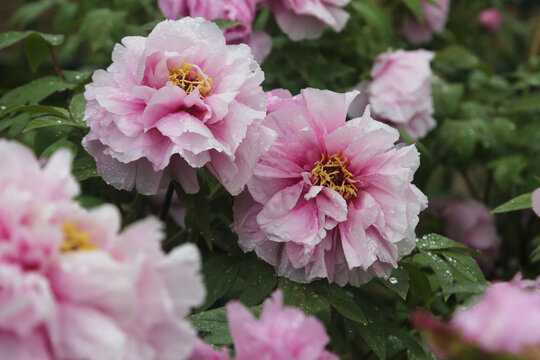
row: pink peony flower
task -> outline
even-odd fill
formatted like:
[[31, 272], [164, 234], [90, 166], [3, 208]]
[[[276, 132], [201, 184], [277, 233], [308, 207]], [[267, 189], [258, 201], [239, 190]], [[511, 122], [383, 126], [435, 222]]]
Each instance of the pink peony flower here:
[[244, 43], [250, 46], [255, 58], [259, 63], [263, 61], [265, 57], [269, 55], [272, 45], [272, 40], [270, 36], [262, 31], [258, 31], [252, 32], [252, 27], [255, 17], [255, 9], [257, 0], [158, 0], [158, 5], [162, 12], [167, 18], [175, 20], [182, 16], [201, 17], [209, 20], [222, 19], [240, 22], [241, 24], [230, 28], [224, 29], [223, 32], [228, 44], [235, 44]]
[[522, 280], [519, 273], [512, 281], [496, 283], [488, 287], [480, 300], [472, 306], [458, 311], [449, 323], [444, 323], [425, 314], [421, 313], [413, 314], [412, 319], [413, 323], [422, 330], [426, 331], [430, 339], [430, 344], [441, 358], [459, 358], [461, 352], [471, 346], [491, 355], [500, 354], [509, 354], [521, 356], [525, 359], [534, 359], [529, 354], [537, 354], [540, 349], [540, 292], [535, 285], [531, 289], [531, 284], [538, 284], [540, 281]]
[[540, 188], [539, 188], [535, 190], [532, 195], [532, 206], [533, 210], [536, 214], [536, 215], [540, 217]]
[[501, 21], [501, 16], [498, 10], [494, 8], [490, 8], [482, 11], [478, 16], [478, 20], [481, 25], [488, 30], [492, 32], [496, 32], [499, 29]]
[[423, 12], [423, 21], [419, 22], [416, 18], [408, 18], [401, 29], [401, 32], [410, 43], [417, 45], [425, 43], [431, 40], [433, 34], [441, 32], [444, 28], [446, 24], [450, 4], [450, 0], [435, 0], [438, 6], [435, 6], [426, 0], [421, 0], [421, 4]]
[[[250, 360], [257, 359], [280, 360], [290, 359], [315, 360], [338, 360], [337, 356], [325, 350], [325, 346], [329, 343], [329, 338], [324, 327], [316, 317], [306, 315], [300, 310], [293, 307], [284, 307], [282, 293], [278, 290], [272, 294], [272, 298], [265, 301], [262, 312], [259, 319], [255, 318], [251, 312], [241, 303], [234, 301], [227, 304], [229, 326], [234, 343], [235, 353], [235, 360]], [[202, 342], [197, 345], [194, 355], [189, 360], [230, 360], [225, 348], [219, 353]]]
[[359, 116], [364, 110], [366, 105], [370, 104], [375, 118], [402, 129], [415, 139], [420, 139], [437, 125], [433, 117], [433, 103], [431, 95], [431, 84], [434, 78], [431, 71], [430, 62], [433, 58], [433, 53], [425, 50], [407, 51], [399, 50], [394, 52], [389, 51], [378, 56], [371, 71], [372, 81], [368, 83], [364, 82], [359, 84], [358, 88], [365, 91], [365, 95], [359, 97], [353, 104], [349, 113], [353, 116]]
[[254, 250], [262, 259], [277, 267], [278, 274], [299, 282], [309, 282], [323, 277], [342, 285], [349, 283], [359, 285], [374, 276], [387, 276], [403, 254], [408, 254], [414, 247], [414, 231], [420, 211], [426, 207], [427, 199], [411, 182], [415, 171], [419, 165], [419, 154], [414, 146], [393, 147], [399, 136], [397, 131], [371, 118], [368, 110], [363, 117], [346, 122], [347, 109], [358, 92], [341, 94], [313, 89], [304, 89], [299, 96], [286, 98], [282, 91], [277, 97], [275, 92], [269, 94], [271, 107], [276, 110], [268, 114], [264, 124], [278, 132], [278, 138], [267, 154], [261, 158], [248, 185], [248, 189], [237, 198], [234, 205], [234, 226], [239, 238], [239, 244], [246, 251]]
[[266, 100], [260, 84], [265, 76], [246, 45], [226, 45], [223, 35], [216, 25], [203, 19], [184, 18], [177, 21], [166, 20], [158, 24], [148, 37], [125, 37], [122, 45], [117, 45], [113, 53], [113, 63], [106, 71], [98, 70], [94, 73], [93, 82], [87, 85], [85, 95], [87, 102], [85, 120], [92, 130], [83, 140], [84, 147], [95, 158], [100, 175], [110, 184], [120, 189], [135, 189], [144, 194], [155, 194], [162, 184], [172, 178], [179, 181], [187, 193], [198, 192], [197, 169], [203, 167], [215, 175], [232, 194], [239, 194], [246, 183], [259, 156], [267, 150], [274, 138], [273, 132], [260, 125], [266, 113]]
[[77, 184], [71, 175], [71, 153], [59, 149], [43, 168], [30, 150], [16, 143], [0, 140], [0, 156], [3, 160], [0, 166], [0, 353], [12, 360], [41, 359], [93, 359], [98, 353], [101, 359], [186, 359], [195, 343], [195, 333], [185, 319], [191, 307], [202, 303], [204, 291], [199, 273], [200, 263], [197, 249], [191, 245], [176, 248], [166, 256], [159, 247], [162, 236], [161, 223], [152, 218], [136, 222], [120, 233], [121, 218], [115, 207], [106, 205], [90, 210], [83, 209], [73, 199], [78, 193]]
[[477, 345], [488, 352], [495, 353], [501, 352], [519, 355], [529, 346], [540, 347], [540, 292], [526, 290], [511, 283], [497, 283], [488, 288], [480, 301], [471, 308], [458, 312], [454, 317], [451, 324], [461, 335], [464, 340]]
[[351, 0], [305, 0], [301, 1], [291, 0], [262, 0], [262, 4], [270, 9], [274, 14], [277, 22], [282, 31], [293, 41], [297, 41], [305, 39], [315, 39], [321, 36], [327, 26], [330, 26], [334, 31], [339, 32], [344, 28], [349, 18], [349, 14], [341, 8], [348, 4]]
[[454, 199], [438, 199], [430, 200], [429, 204], [431, 209], [433, 204], [435, 213], [441, 217], [444, 221], [447, 236], [452, 239], [463, 244], [468, 247], [481, 251], [487, 258], [487, 261], [481, 258], [477, 259], [479, 263], [485, 272], [490, 272], [498, 255], [501, 239], [497, 233], [495, 222], [495, 218], [484, 204], [474, 200], [463, 200], [456, 198]]

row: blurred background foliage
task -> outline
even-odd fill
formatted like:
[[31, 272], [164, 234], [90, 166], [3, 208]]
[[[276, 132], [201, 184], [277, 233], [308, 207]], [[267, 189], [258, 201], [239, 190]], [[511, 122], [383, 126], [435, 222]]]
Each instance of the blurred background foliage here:
[[[432, 88], [438, 126], [417, 144], [421, 152], [421, 164], [414, 183], [429, 196], [455, 196], [479, 200], [492, 209], [518, 196], [527, 194], [501, 210], [530, 208], [530, 192], [540, 186], [540, 6], [537, 1], [484, 1], [453, 0], [446, 29], [423, 48], [437, 52], [432, 67], [438, 79]], [[440, 236], [427, 234], [445, 232], [441, 222], [426, 211], [417, 230], [419, 238], [417, 249], [404, 259], [388, 280], [377, 279], [360, 288], [341, 287], [321, 281], [304, 285], [277, 278], [269, 265], [240, 250], [231, 229], [233, 200], [215, 179], [201, 172], [201, 193], [187, 196], [177, 187], [177, 196], [187, 210], [184, 228], [165, 216], [168, 238], [163, 245], [166, 250], [186, 241], [198, 242], [204, 258], [203, 271], [208, 290], [206, 302], [190, 317], [205, 341], [218, 345], [231, 345], [223, 306], [229, 299], [239, 299], [257, 313], [264, 298], [278, 286], [284, 293], [286, 302], [320, 318], [326, 325], [332, 339], [331, 349], [343, 359], [422, 359], [433, 358], [409, 323], [410, 310], [421, 307], [446, 317], [459, 305], [473, 301], [487, 283], [476, 262], [468, 254], [471, 250]], [[18, 140], [32, 147], [38, 156], [47, 157], [60, 147], [69, 147], [74, 153], [74, 174], [82, 185], [81, 203], [88, 208], [106, 202], [116, 203], [126, 224], [151, 213], [160, 216], [161, 206], [142, 196], [108, 187], [98, 176], [93, 160], [81, 147], [80, 142], [87, 130], [83, 120], [85, 101], [82, 92], [93, 71], [110, 65], [113, 46], [127, 35], [147, 35], [162, 18], [155, 0], [13, 0], [1, 2], [0, 18], [0, 136]], [[418, 0], [353, 0], [346, 8], [351, 17], [344, 31], [338, 34], [327, 29], [323, 37], [312, 41], [292, 42], [282, 33], [267, 10], [259, 10], [254, 28], [263, 29], [273, 36], [273, 51], [262, 65], [266, 77], [264, 89], [287, 88], [294, 94], [307, 86], [343, 92], [368, 79], [375, 56], [391, 48], [415, 49], [399, 35], [398, 29], [407, 16], [422, 16]], [[508, 279], [520, 270], [529, 278], [540, 274], [540, 220], [528, 209], [496, 214], [498, 232], [503, 240], [501, 253], [488, 279]], [[497, 7], [503, 15], [502, 28], [496, 33], [486, 32], [476, 21], [477, 13], [488, 7]]]

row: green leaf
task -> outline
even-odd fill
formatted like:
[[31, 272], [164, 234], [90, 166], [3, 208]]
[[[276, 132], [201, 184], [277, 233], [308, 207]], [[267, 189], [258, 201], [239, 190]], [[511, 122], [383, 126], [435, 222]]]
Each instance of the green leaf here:
[[[449, 291], [453, 286], [454, 280], [452, 274], [451, 268], [438, 254], [433, 252], [420, 249], [420, 252], [424, 257], [429, 265], [433, 270], [440, 284], [443, 291]], [[449, 298], [447, 294], [446, 299]]]
[[0, 100], [0, 111], [5, 110], [3, 107], [28, 104], [35, 104], [40, 102], [47, 97], [56, 92], [62, 91], [75, 88], [78, 84], [74, 83], [68, 83], [57, 77], [51, 76], [47, 76], [33, 81], [18, 87], [4, 94]]
[[15, 106], [9, 107], [1, 111], [0, 112], [0, 118], [11, 113], [20, 112], [27, 113], [35, 115], [50, 115], [62, 118], [63, 119], [69, 119], [69, 114], [66, 109], [58, 107], [49, 106], [43, 105], [23, 105], [21, 106]]
[[65, 148], [70, 149], [72, 153], [76, 153], [76, 148], [75, 144], [74, 144], [65, 137], [56, 141], [49, 146], [42, 152], [41, 156], [48, 158], [55, 152], [59, 149], [61, 148]]
[[392, 39], [394, 35], [394, 31], [391, 18], [388, 12], [380, 6], [374, 2], [370, 0], [365, 0], [363, 1], [353, 1], [351, 4], [354, 10], [358, 12], [370, 25], [374, 26], [382, 37], [388, 40]]
[[459, 83], [455, 84], [448, 83], [438, 79], [432, 86], [432, 93], [434, 105], [437, 113], [445, 117], [452, 117], [457, 115], [464, 93], [464, 85]]
[[519, 210], [528, 209], [532, 208], [532, 193], [527, 193], [514, 198], [503, 204], [497, 207], [491, 212], [492, 214], [501, 213]]
[[483, 283], [486, 281], [482, 271], [476, 261], [468, 254], [461, 253], [454, 251], [441, 251], [442, 256], [443, 256], [447, 259], [449, 264], [454, 267], [457, 271], [463, 275], [468, 279], [475, 282], [479, 282]]
[[30, 36], [38, 37], [47, 44], [52, 46], [56, 46], [61, 44], [64, 39], [64, 35], [59, 35], [47, 34], [34, 31], [8, 31], [10, 32], [0, 33], [0, 49], [2, 49], [18, 42]]
[[410, 281], [410, 286], [411, 290], [415, 291], [422, 299], [428, 308], [431, 306], [432, 298], [432, 294], [430, 282], [424, 272], [414, 265], [406, 262], [402, 262], [402, 265], [409, 275]]
[[86, 99], [84, 98], [84, 94], [78, 94], [72, 97], [69, 107], [69, 110], [71, 114], [71, 118], [78, 124], [86, 127], [86, 123], [84, 121], [84, 116], [86, 105]]
[[480, 65], [480, 61], [476, 55], [471, 51], [459, 45], [452, 45], [438, 52], [433, 62], [433, 67], [441, 72], [452, 74], [459, 71], [471, 70]]
[[47, 42], [44, 41], [43, 38], [35, 34], [32, 34], [27, 37], [25, 44], [25, 51], [26, 55], [31, 71], [34, 72], [36, 71], [42, 62], [49, 54], [49, 48]]
[[427, 359], [426, 354], [421, 344], [417, 339], [408, 332], [402, 329], [394, 328], [387, 328], [386, 330], [390, 337], [394, 337], [402, 343], [403, 347], [407, 349], [408, 355], [408, 359], [414, 360], [415, 359]]
[[272, 290], [276, 287], [278, 280], [273, 267], [262, 261], [257, 260], [253, 260], [250, 273], [246, 280], [246, 284], [247, 288], [243, 291], [239, 298], [239, 300], [247, 306], [253, 306], [258, 304], [268, 296]]
[[438, 234], [433, 233], [424, 236], [421, 238], [417, 239], [417, 249], [429, 251], [432, 250], [438, 250], [451, 249], [469, 253], [478, 256], [483, 257], [484, 255], [480, 252], [476, 250], [471, 249], [455, 241]]
[[528, 166], [528, 161], [523, 155], [519, 154], [517, 155], [513, 155], [501, 157], [488, 163], [487, 166], [489, 169], [493, 169], [494, 178], [497, 185], [504, 189], [508, 188], [514, 185], [519, 184], [521, 172]]
[[39, 1], [33, 1], [25, 5], [18, 8], [12, 16], [11, 21], [20, 25], [24, 27], [28, 25], [35, 20], [46, 11], [54, 5], [54, 2], [51, 0], [43, 0]]
[[234, 27], [242, 24], [241, 22], [224, 19], [214, 19], [213, 22], [222, 30]]
[[366, 316], [361, 309], [355, 302], [352, 297], [348, 295], [344, 289], [335, 283], [329, 284], [323, 281], [321, 281], [314, 286], [318, 294], [325, 298], [330, 305], [343, 316], [353, 321], [363, 324], [367, 322]]
[[84, 158], [75, 159], [73, 164], [73, 168], [72, 172], [77, 181], [82, 181], [91, 178], [95, 177], [99, 177], [94, 159], [90, 157], [82, 157]]
[[83, 207], [89, 209], [105, 204], [106, 202], [102, 199], [91, 196], [85, 195], [81, 195], [75, 198], [75, 200], [79, 202]]
[[356, 326], [364, 340], [377, 356], [380, 359], [386, 359], [386, 333], [383, 325], [379, 317], [380, 311], [373, 305], [363, 300], [359, 300], [360, 305], [365, 312], [367, 317], [367, 320], [365, 324], [359, 324]]
[[523, 98], [520, 98], [511, 105], [509, 110], [514, 113], [519, 112], [540, 111], [540, 94], [536, 93]]
[[204, 197], [201, 197], [196, 200], [194, 204], [194, 208], [196, 220], [198, 226], [209, 249], [212, 251], [213, 247], [212, 240], [213, 242], [213, 237], [210, 225], [210, 221], [211, 217], [209, 203]]
[[237, 259], [228, 255], [221, 255], [213, 258], [203, 263], [202, 271], [207, 294], [205, 302], [200, 308], [205, 309], [214, 304], [215, 302], [229, 291], [233, 285], [238, 273]]
[[279, 287], [283, 294], [283, 299], [285, 305], [298, 307], [303, 310], [306, 314], [315, 316], [320, 319], [323, 323], [327, 324], [330, 323], [331, 317], [331, 310], [330, 306], [324, 297], [320, 296], [312, 285], [309, 285], [296, 283], [284, 278], [279, 278]]
[[410, 284], [408, 272], [401, 266], [397, 268], [392, 270], [391, 274], [387, 280], [381, 280], [385, 286], [398, 294], [401, 298], [406, 299]]
[[[193, 325], [200, 333], [201, 338], [206, 342], [213, 345], [232, 345], [232, 339], [229, 331], [229, 327], [227, 319], [227, 312], [225, 307], [220, 308], [192, 315], [188, 318]], [[257, 306], [248, 308], [256, 317], [261, 313], [262, 307], [263, 306]]]
[[451, 156], [454, 155], [459, 161], [469, 161], [475, 150], [478, 135], [476, 130], [471, 122], [467, 121], [446, 120], [442, 125], [439, 131], [439, 139], [442, 144], [451, 151]]
[[46, 116], [38, 117], [31, 120], [31, 122], [25, 127], [24, 132], [40, 128], [55, 126], [69, 126], [81, 128], [85, 128], [84, 127], [75, 123], [71, 120], [67, 120], [63, 118], [52, 115], [48, 115]]
[[420, 0], [403, 0], [403, 1], [407, 7], [411, 10], [417, 19], [421, 22], [423, 21], [423, 11]]

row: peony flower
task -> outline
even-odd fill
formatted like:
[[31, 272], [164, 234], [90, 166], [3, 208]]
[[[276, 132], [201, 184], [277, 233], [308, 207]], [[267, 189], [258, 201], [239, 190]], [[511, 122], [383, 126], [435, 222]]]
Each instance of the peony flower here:
[[262, 31], [258, 31], [252, 32], [252, 27], [255, 17], [256, 0], [158, 0], [158, 4], [161, 11], [167, 18], [175, 20], [182, 16], [201, 17], [209, 20], [222, 19], [240, 22], [241, 24], [230, 28], [224, 29], [223, 32], [228, 44], [235, 44], [244, 43], [250, 46], [257, 62], [261, 63], [264, 59], [270, 53], [272, 45], [272, 40], [270, 36]]
[[117, 45], [113, 53], [113, 64], [106, 70], [97, 70], [93, 76], [93, 82], [87, 85], [85, 95], [87, 102], [85, 120], [90, 127], [90, 132], [83, 140], [83, 146], [95, 158], [99, 172], [106, 182], [120, 189], [135, 189], [144, 194], [154, 194], [171, 178], [178, 180], [188, 194], [198, 192], [197, 169], [204, 167], [219, 179], [231, 194], [238, 194], [249, 179], [258, 157], [267, 150], [275, 134], [260, 125], [266, 113], [266, 100], [260, 84], [264, 76], [247, 45], [226, 45], [223, 35], [216, 25], [203, 19], [184, 18], [177, 21], [166, 20], [158, 24], [148, 37], [125, 37], [122, 45]]
[[365, 91], [365, 95], [361, 95], [352, 105], [349, 114], [355, 117], [360, 115], [364, 110], [366, 105], [370, 103], [375, 119], [386, 122], [393, 126], [403, 129], [414, 139], [420, 139], [437, 125], [432, 116], [434, 111], [431, 93], [431, 84], [434, 78], [431, 71], [430, 62], [433, 58], [433, 53], [425, 50], [407, 51], [399, 50], [394, 52], [389, 51], [378, 56], [371, 71], [372, 81], [368, 83], [364, 82], [359, 84], [357, 88]]
[[[255, 318], [251, 312], [241, 303], [234, 301], [227, 304], [229, 326], [234, 343], [235, 353], [235, 360], [267, 359], [272, 360], [292, 359], [313, 360], [338, 360], [337, 356], [325, 350], [325, 346], [329, 343], [329, 338], [324, 327], [317, 318], [305, 315], [302, 311], [294, 307], [284, 307], [282, 293], [278, 290], [272, 294], [272, 298], [265, 301], [262, 312], [259, 319]], [[225, 348], [219, 353], [203, 343], [197, 345], [196, 352], [190, 360], [230, 360]]]
[[430, 199], [430, 208], [439, 216], [444, 220], [446, 232], [448, 237], [468, 247], [481, 251], [488, 259], [477, 258], [479, 263], [485, 272], [490, 272], [498, 255], [501, 239], [497, 233], [495, 218], [484, 204], [474, 200], [463, 200], [456, 198], [454, 199]]
[[524, 286], [519, 279], [508, 282], [503, 282], [494, 284], [488, 287], [480, 300], [471, 307], [460, 310], [456, 313], [449, 324], [445, 324], [424, 314], [413, 314], [413, 322], [431, 336], [431, 344], [437, 351], [442, 359], [458, 355], [457, 351], [472, 347], [477, 349], [484, 354], [495, 355], [516, 355], [524, 359], [537, 359], [533, 354], [540, 354], [540, 292], [537, 288], [531, 289], [525, 286], [531, 281], [526, 281]]
[[304, 89], [299, 96], [286, 98], [282, 90], [277, 97], [275, 92], [269, 94], [270, 107], [276, 109], [265, 118], [265, 125], [278, 132], [278, 138], [267, 154], [260, 158], [246, 191], [236, 198], [234, 206], [234, 226], [239, 238], [239, 244], [246, 251], [255, 251], [259, 257], [277, 268], [278, 274], [299, 282], [309, 282], [316, 279], [326, 278], [341, 285], [348, 283], [359, 285], [374, 276], [388, 276], [402, 255], [407, 254], [415, 247], [414, 232], [420, 211], [426, 207], [427, 199], [411, 182], [415, 171], [419, 165], [419, 154], [414, 146], [394, 147], [399, 135], [396, 130], [371, 118], [368, 111], [361, 117], [346, 122], [347, 109], [358, 92], [341, 94], [313, 89]]
[[119, 211], [109, 204], [88, 211], [73, 200], [79, 191], [77, 184], [71, 175], [71, 154], [65, 150], [58, 150], [42, 168], [30, 150], [14, 142], [0, 141], [0, 156], [3, 160], [0, 166], [0, 353], [12, 360], [41, 359], [95, 359], [98, 353], [100, 358], [115, 360], [186, 359], [195, 344], [195, 333], [185, 319], [191, 308], [203, 302], [204, 290], [199, 273], [200, 261], [197, 249], [192, 245], [183, 245], [166, 255], [161, 251], [162, 225], [156, 219], [150, 218], [134, 223], [121, 232]]
[[401, 32], [406, 39], [412, 44], [417, 45], [425, 43], [430, 41], [434, 33], [440, 33], [444, 28], [446, 24], [450, 4], [450, 0], [434, 0], [438, 7], [425, 0], [420, 0], [423, 13], [423, 21], [421, 22], [414, 18], [407, 19], [401, 29]]
[[478, 16], [478, 20], [481, 25], [488, 30], [492, 32], [496, 32], [499, 29], [501, 21], [501, 16], [498, 10], [494, 8], [490, 8], [482, 11]]
[[321, 36], [327, 26], [330, 26], [334, 31], [339, 32], [344, 28], [349, 18], [349, 14], [341, 8], [348, 4], [351, 0], [306, 0], [302, 1], [290, 0], [262, 0], [262, 5], [267, 7], [274, 13], [277, 23], [280, 28], [291, 40], [296, 41], [307, 39], [315, 39]]
[[539, 188], [535, 190], [532, 195], [532, 206], [533, 210], [536, 214], [536, 215], [540, 217], [540, 188]]

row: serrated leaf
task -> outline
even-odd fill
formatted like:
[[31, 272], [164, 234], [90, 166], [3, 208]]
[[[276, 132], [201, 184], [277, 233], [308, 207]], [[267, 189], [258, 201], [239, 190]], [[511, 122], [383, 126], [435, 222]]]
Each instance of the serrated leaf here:
[[77, 181], [82, 181], [91, 178], [95, 177], [99, 177], [94, 159], [90, 157], [85, 157], [83, 158], [75, 159], [73, 163], [73, 168], [72, 172]]
[[0, 49], [2, 49], [18, 42], [32, 35], [34, 35], [40, 38], [47, 44], [52, 46], [56, 46], [61, 44], [64, 40], [64, 36], [62, 35], [47, 34], [34, 31], [8, 31], [10, 32], [0, 33]]
[[495, 208], [491, 213], [493, 214], [526, 209], [530, 209], [532, 206], [532, 193], [527, 193], [514, 198], [503, 204]]
[[313, 285], [315, 285], [316, 292], [327, 300], [328, 303], [337, 311], [342, 315], [349, 319], [359, 323], [365, 324], [367, 320], [366, 316], [359, 306], [355, 302], [352, 297], [347, 294], [344, 289], [335, 283], [329, 284], [323, 281]]
[[267, 297], [276, 286], [278, 281], [274, 268], [266, 263], [258, 260], [254, 260], [249, 276], [247, 278], [245, 283], [247, 287], [242, 293], [238, 299], [247, 306], [253, 306], [258, 304]]
[[233, 285], [238, 273], [237, 259], [228, 255], [221, 255], [213, 258], [203, 263], [202, 272], [207, 294], [205, 302], [201, 307], [201, 309], [205, 309], [214, 304], [215, 302], [229, 291]]

